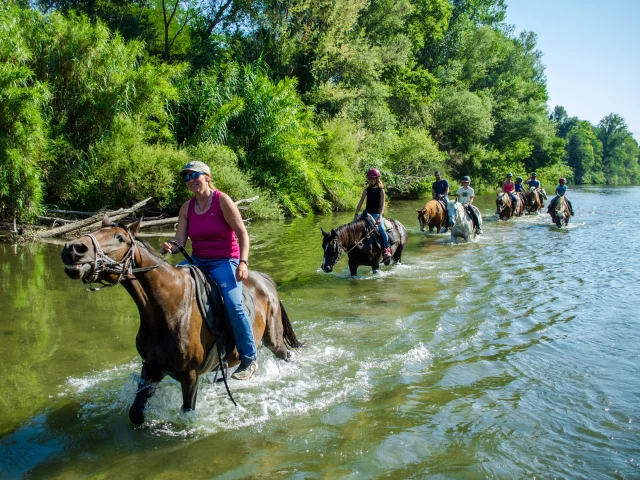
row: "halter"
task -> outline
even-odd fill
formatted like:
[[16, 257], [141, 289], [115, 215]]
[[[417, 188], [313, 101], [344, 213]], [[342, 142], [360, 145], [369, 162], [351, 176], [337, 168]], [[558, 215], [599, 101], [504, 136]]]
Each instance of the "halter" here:
[[[498, 207], [499, 212], [502, 212], [512, 205], [510, 205], [513, 202], [508, 193], [503, 193], [501, 205], [502, 203], [502, 206]], [[505, 203], [504, 201], [505, 195], [509, 198], [509, 205], [506, 204]]]
[[336, 254], [334, 265], [338, 263], [338, 262], [342, 257], [343, 253], [349, 254], [353, 250], [357, 247], [363, 248], [362, 242], [368, 238], [374, 233], [375, 233], [376, 229], [371, 228], [367, 234], [354, 244], [351, 248], [347, 250], [342, 244], [342, 243], [338, 241], [339, 249], [337, 256]]
[[[125, 230], [131, 242], [129, 248], [120, 261], [114, 260], [104, 253], [94, 235], [90, 233], [83, 235], [89, 237], [93, 243], [95, 257], [92, 270], [91, 276], [85, 286], [86, 291], [98, 291], [104, 288], [119, 285], [125, 277], [137, 272], [144, 272], [152, 270], [159, 267], [161, 262], [151, 267], [135, 268], [135, 254], [137, 249], [137, 245], [133, 236], [126, 226], [119, 224], [118, 226]], [[118, 280], [114, 283], [109, 283], [102, 280], [98, 281], [99, 274], [103, 272], [118, 275]], [[91, 287], [95, 282], [100, 287]]]

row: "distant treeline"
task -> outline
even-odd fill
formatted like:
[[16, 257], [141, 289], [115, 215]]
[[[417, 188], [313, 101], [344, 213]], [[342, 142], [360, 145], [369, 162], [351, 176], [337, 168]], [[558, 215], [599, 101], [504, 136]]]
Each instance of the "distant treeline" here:
[[149, 196], [154, 197], [156, 210], [174, 212], [188, 194], [176, 173], [190, 158], [211, 164], [215, 185], [237, 198], [261, 195], [247, 214], [257, 219], [352, 208], [364, 184], [363, 175], [369, 167], [379, 167], [391, 197], [419, 197], [430, 190], [433, 169], [442, 169], [451, 180], [470, 174], [477, 191], [494, 190], [508, 170], [519, 176], [535, 170], [549, 189], [561, 174], [578, 183], [630, 184], [640, 181], [639, 149], [621, 117], [611, 114], [596, 126], [568, 115], [562, 107], [548, 112], [546, 82], [534, 32], [517, 34], [505, 22], [505, 0], [9, 0], [0, 5], [0, 218], [30, 220], [48, 206], [81, 210], [122, 207]]

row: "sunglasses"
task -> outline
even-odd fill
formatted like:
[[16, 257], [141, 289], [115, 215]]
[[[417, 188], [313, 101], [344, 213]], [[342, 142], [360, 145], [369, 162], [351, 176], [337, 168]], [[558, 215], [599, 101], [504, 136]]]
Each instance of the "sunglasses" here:
[[193, 180], [197, 180], [201, 175], [206, 175], [202, 172], [190, 172], [192, 173], [187, 173], [183, 175], [182, 176], [182, 180], [183, 178], [184, 182], [187, 182], [193, 179]]

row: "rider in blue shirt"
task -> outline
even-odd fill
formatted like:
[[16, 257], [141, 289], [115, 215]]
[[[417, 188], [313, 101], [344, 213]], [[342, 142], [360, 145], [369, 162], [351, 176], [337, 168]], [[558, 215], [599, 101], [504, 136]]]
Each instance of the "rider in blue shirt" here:
[[537, 188], [539, 192], [540, 196], [541, 207], [544, 207], [544, 200], [548, 198], [544, 189], [542, 189], [540, 181], [537, 178], [536, 172], [533, 172], [524, 182], [531, 188]]
[[515, 186], [515, 190], [516, 194], [518, 192], [523, 193], [524, 190], [522, 182], [523, 181], [522, 177], [517, 177], [516, 179]]
[[567, 189], [566, 182], [566, 178], [559, 178], [559, 185], [557, 186], [555, 191], [556, 195], [550, 202], [547, 211], [549, 214], [553, 209], [555, 204], [559, 199], [559, 198], [564, 196], [566, 201], [568, 205], [571, 216], [574, 216], [574, 213], [572, 205], [568, 198], [565, 196]]
[[446, 201], [449, 199], [447, 197], [449, 192], [449, 185], [447, 181], [441, 178], [441, 171], [435, 171], [434, 173], [436, 180], [432, 185], [432, 199], [442, 199]]

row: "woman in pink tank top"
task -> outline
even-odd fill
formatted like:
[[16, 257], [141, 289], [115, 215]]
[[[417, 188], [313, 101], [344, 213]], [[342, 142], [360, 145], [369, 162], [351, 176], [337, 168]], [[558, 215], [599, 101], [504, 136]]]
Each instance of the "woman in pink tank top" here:
[[[515, 190], [515, 184], [512, 179], [513, 179], [513, 174], [509, 172], [506, 176], [502, 186], [502, 192], [509, 194], [510, 197], [513, 203], [516, 204], [519, 202], [518, 197], [514, 194]], [[498, 210], [496, 210], [496, 214], [500, 214]]]
[[[231, 377], [240, 380], [249, 379], [258, 367], [256, 360], [257, 353], [251, 324], [242, 306], [242, 282], [248, 275], [249, 236], [238, 208], [228, 195], [216, 189], [211, 181], [209, 166], [199, 161], [192, 161], [185, 165], [180, 173], [188, 188], [195, 196], [183, 204], [180, 210], [177, 230], [174, 240], [179, 244], [184, 246], [189, 238], [192, 244], [192, 257], [195, 264], [210, 275], [217, 283], [222, 294], [227, 315], [231, 324], [241, 364]], [[160, 252], [179, 253], [178, 247], [166, 242]]]

